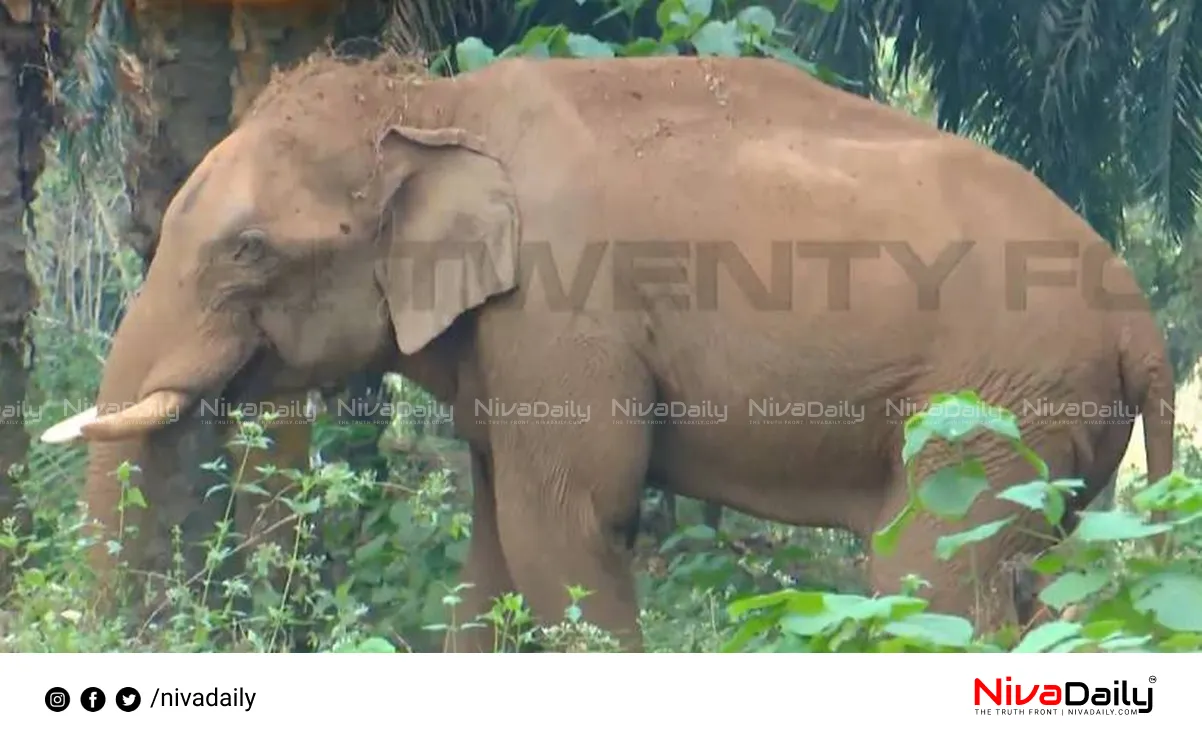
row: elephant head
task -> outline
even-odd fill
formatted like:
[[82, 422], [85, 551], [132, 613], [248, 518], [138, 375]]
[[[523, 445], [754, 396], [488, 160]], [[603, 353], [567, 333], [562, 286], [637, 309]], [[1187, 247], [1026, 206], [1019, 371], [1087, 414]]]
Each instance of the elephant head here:
[[[392, 58], [354, 64], [320, 57], [272, 82], [235, 130], [208, 153], [166, 208], [155, 257], [140, 292], [115, 334], [95, 412], [58, 425], [55, 440], [88, 439], [92, 473], [98, 478], [128, 454], [175, 447], [207, 400], [241, 401], [302, 394], [308, 388], [333, 384], [366, 367], [419, 355], [464, 312], [515, 286], [515, 253], [519, 230], [516, 197], [502, 165], [487, 154], [480, 139], [455, 124], [456, 81], [431, 81], [415, 65]], [[455, 384], [451, 374], [420, 380], [436, 394]], [[111, 518], [116, 506], [109, 502], [92, 504], [95, 515]]]

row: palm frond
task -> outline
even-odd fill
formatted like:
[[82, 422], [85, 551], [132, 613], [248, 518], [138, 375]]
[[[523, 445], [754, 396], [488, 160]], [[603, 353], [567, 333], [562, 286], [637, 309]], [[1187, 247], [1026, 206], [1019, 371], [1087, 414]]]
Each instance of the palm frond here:
[[63, 0], [63, 12], [71, 26], [88, 20], [83, 27], [88, 29], [80, 39], [74, 67], [57, 81], [56, 94], [63, 111], [64, 125], [58, 134], [56, 145], [58, 159], [66, 165], [66, 173], [71, 183], [83, 187], [82, 175], [88, 165], [123, 149], [129, 132], [124, 115], [125, 99], [119, 78], [122, 70], [129, 70], [128, 61], [123, 58], [123, 45], [128, 42], [129, 23], [121, 0], [99, 0], [84, 13], [85, 0]]
[[1202, 191], [1202, 22], [1202, 4], [1194, 0], [1158, 0], [1148, 6], [1149, 20], [1141, 37], [1143, 54], [1138, 85], [1143, 94], [1133, 113], [1135, 136], [1131, 145], [1140, 180], [1141, 193], [1150, 198], [1156, 209], [1155, 214], [1165, 228], [1177, 238], [1183, 238], [1196, 223], [1198, 204]]

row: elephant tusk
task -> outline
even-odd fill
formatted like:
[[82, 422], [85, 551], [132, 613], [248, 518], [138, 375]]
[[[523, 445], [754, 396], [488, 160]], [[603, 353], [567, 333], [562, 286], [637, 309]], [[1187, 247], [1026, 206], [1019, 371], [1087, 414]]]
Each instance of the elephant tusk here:
[[83, 437], [82, 427], [98, 419], [97, 407], [93, 406], [88, 409], [55, 424], [45, 431], [39, 438], [40, 442], [52, 444], [61, 444], [76, 441]]
[[148, 395], [135, 405], [110, 415], [102, 416], [93, 421], [82, 426], [81, 432], [85, 439], [98, 441], [108, 441], [124, 439], [146, 434], [177, 420], [185, 407], [190, 403], [191, 398], [181, 391], [161, 390]]

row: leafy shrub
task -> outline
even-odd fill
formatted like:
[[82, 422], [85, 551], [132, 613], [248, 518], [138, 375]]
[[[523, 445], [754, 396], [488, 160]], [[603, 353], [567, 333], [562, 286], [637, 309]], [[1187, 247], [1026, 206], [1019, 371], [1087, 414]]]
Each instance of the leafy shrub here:
[[[1040, 602], [1057, 611], [1076, 604], [1080, 621], [1058, 620], [1039, 625], [1019, 638], [1003, 631], [992, 637], [978, 637], [968, 619], [926, 612], [927, 601], [912, 595], [922, 579], [917, 576], [902, 594], [871, 598], [791, 589], [736, 600], [728, 609], [741, 625], [726, 650], [753, 648], [772, 651], [837, 652], [1011, 651], [1018, 652], [1125, 651], [1197, 651], [1202, 644], [1202, 565], [1199, 561], [1202, 542], [1202, 483], [1175, 472], [1133, 498], [1136, 511], [1083, 511], [1071, 533], [1059, 535], [1032, 564], [1032, 569], [1045, 576], [1056, 576], [1038, 593]], [[907, 420], [902, 458], [911, 471], [917, 456], [930, 441], [943, 440], [955, 445], [983, 429], [1004, 439], [1040, 472], [1037, 480], [1003, 489], [994, 496], [1042, 514], [1050, 524], [1058, 525], [1072, 490], [1083, 485], [1080, 481], [1049, 481], [1046, 463], [1022, 443], [1014, 414], [985, 404], [974, 392], [934, 396], [930, 407]], [[920, 511], [951, 521], [961, 518], [989, 486], [982, 463], [967, 457], [911, 485], [911, 497], [892, 522], [873, 536], [873, 550], [888, 556], [902, 531]], [[1014, 515], [940, 538], [934, 547], [937, 558], [946, 561], [960, 551], [1016, 526]], [[1156, 550], [1152, 538], [1164, 535], [1163, 548]], [[1165, 517], [1161, 523], [1148, 523], [1152, 513]]]

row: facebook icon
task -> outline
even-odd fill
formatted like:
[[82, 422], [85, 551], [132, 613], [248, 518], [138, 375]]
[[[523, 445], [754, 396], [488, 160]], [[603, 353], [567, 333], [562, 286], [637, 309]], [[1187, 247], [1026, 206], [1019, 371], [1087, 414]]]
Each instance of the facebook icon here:
[[100, 689], [96, 687], [88, 687], [82, 692], [80, 700], [84, 709], [90, 712], [94, 712], [98, 711], [104, 707], [106, 700], [104, 692]]

